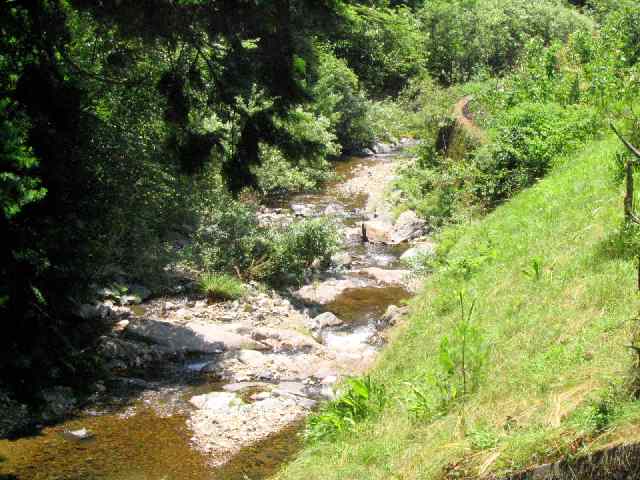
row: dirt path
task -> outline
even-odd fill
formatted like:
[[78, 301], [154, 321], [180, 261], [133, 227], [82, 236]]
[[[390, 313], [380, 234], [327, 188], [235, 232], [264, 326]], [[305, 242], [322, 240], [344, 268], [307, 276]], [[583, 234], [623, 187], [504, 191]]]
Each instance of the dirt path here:
[[470, 102], [473, 101], [473, 96], [467, 95], [458, 101], [454, 106], [454, 112], [453, 110], [454, 117], [458, 126], [465, 131], [468, 135], [477, 140], [482, 144], [487, 141], [486, 133], [475, 123], [469, 107]]

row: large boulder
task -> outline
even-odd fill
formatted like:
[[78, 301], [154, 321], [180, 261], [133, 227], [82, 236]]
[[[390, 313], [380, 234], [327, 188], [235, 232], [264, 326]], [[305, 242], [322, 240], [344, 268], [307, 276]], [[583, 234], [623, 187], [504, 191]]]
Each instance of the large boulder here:
[[360, 270], [359, 272], [381, 283], [389, 285], [394, 285], [403, 286], [407, 283], [411, 273], [409, 270], [391, 270], [375, 267], [370, 267]]
[[19, 432], [27, 427], [31, 420], [27, 406], [16, 401], [10, 397], [7, 393], [0, 391], [0, 438], [4, 438]]
[[68, 387], [57, 386], [42, 392], [42, 396], [45, 406], [41, 414], [42, 419], [46, 422], [57, 421], [62, 419], [69, 415], [77, 407], [77, 400], [72, 389]]
[[311, 284], [303, 287], [295, 293], [296, 297], [308, 303], [314, 303], [323, 305], [330, 303], [340, 296], [345, 291], [349, 289], [365, 287], [371, 284], [362, 278], [349, 277], [341, 279], [329, 279], [323, 282], [316, 284]]
[[329, 327], [333, 327], [342, 325], [343, 321], [331, 312], [326, 312], [315, 317], [312, 321], [312, 328], [315, 330], [321, 330]]
[[331, 256], [331, 261], [335, 266], [340, 267], [347, 267], [351, 265], [354, 260], [348, 252], [344, 251], [345, 252], [339, 252]]
[[380, 155], [383, 154], [389, 154], [393, 152], [394, 148], [392, 145], [386, 143], [378, 142], [380, 143], [375, 143], [372, 148], [373, 152]]
[[362, 232], [363, 239], [371, 243], [389, 243], [394, 229], [394, 227], [391, 223], [380, 220], [370, 220], [363, 223]]
[[407, 210], [398, 217], [389, 236], [390, 243], [398, 244], [423, 236], [426, 225], [426, 221], [418, 217], [416, 213], [410, 210]]
[[220, 353], [226, 350], [255, 349], [264, 349], [265, 345], [255, 341], [251, 337], [235, 333], [223, 325], [193, 322], [183, 325], [168, 322], [140, 319], [131, 322], [127, 327], [125, 332], [127, 336], [152, 342], [162, 346], [175, 353]]

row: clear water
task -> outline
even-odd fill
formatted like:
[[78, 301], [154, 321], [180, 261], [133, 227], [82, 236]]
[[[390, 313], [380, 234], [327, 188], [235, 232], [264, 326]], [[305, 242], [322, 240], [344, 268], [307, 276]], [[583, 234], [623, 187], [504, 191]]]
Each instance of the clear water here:
[[[195, 361], [183, 371], [194, 380], [190, 383], [158, 384], [156, 391], [146, 392], [131, 402], [115, 403], [100, 414], [85, 414], [61, 424], [43, 429], [39, 434], [14, 440], [0, 440], [0, 479], [43, 480], [252, 480], [269, 478], [300, 449], [299, 425], [292, 425], [259, 443], [243, 450], [222, 468], [212, 468], [207, 456], [191, 448], [187, 418], [189, 406], [187, 400], [193, 395], [219, 390], [221, 385], [198, 375], [198, 365]], [[398, 304], [410, 295], [400, 287], [368, 287], [348, 290], [325, 308], [352, 324], [352, 335], [383, 314], [389, 304]], [[282, 201], [282, 205], [303, 204], [312, 207], [314, 212], [322, 212], [329, 205], [339, 205], [342, 213], [336, 216], [345, 226], [356, 226], [363, 218], [366, 195], [343, 196], [336, 187], [340, 182], [352, 177], [358, 168], [380, 160], [373, 158], [354, 158], [336, 164], [337, 179], [320, 192], [300, 195]], [[402, 252], [402, 247], [372, 246], [356, 243], [347, 247], [357, 267], [378, 266], [383, 259], [390, 269]], [[93, 439], [85, 441], [70, 441], [61, 435], [66, 430], [75, 430], [85, 428], [96, 434]]]

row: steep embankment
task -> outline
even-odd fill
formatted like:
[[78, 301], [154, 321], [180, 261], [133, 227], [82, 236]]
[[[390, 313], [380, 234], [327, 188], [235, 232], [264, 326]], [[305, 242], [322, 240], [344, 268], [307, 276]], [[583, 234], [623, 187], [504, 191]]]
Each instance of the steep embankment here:
[[[354, 433], [341, 436], [336, 441], [312, 444], [278, 477], [284, 479], [368, 479], [496, 476], [571, 455], [578, 455], [640, 437], [640, 408], [627, 392], [635, 356], [628, 347], [637, 328], [638, 301], [635, 266], [620, 230], [622, 218], [621, 186], [613, 180], [615, 139], [597, 142], [555, 168], [549, 176], [475, 224], [447, 232], [439, 248], [448, 251], [446, 265], [427, 281], [422, 293], [412, 304], [413, 315], [383, 356], [373, 374], [386, 388], [389, 399], [383, 415], [358, 424]], [[413, 386], [423, 390], [433, 405], [434, 389], [427, 379], [441, 371], [437, 356], [443, 335], [450, 335], [461, 314], [456, 295], [462, 290], [468, 306], [474, 298], [476, 305], [473, 319], [490, 351], [478, 387], [465, 403], [452, 404], [447, 414], [436, 419], [416, 418], [409, 413], [414, 406]]]

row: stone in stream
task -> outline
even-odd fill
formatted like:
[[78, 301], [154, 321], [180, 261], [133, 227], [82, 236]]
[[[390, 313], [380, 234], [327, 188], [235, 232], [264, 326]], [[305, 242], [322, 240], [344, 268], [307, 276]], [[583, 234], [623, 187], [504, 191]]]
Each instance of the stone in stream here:
[[92, 439], [95, 435], [91, 432], [85, 428], [83, 428], [76, 430], [72, 431], [68, 430], [64, 430], [60, 435], [67, 440], [72, 441], [79, 441], [77, 442], [86, 441]]
[[356, 227], [351, 227], [343, 229], [343, 234], [345, 242], [352, 245], [358, 243], [358, 244], [363, 242], [363, 232], [362, 225]]
[[205, 394], [192, 397], [189, 401], [194, 406], [199, 409], [215, 411], [224, 411], [237, 406], [242, 403], [235, 393], [225, 392], [214, 392]]
[[173, 323], [146, 319], [136, 319], [127, 326], [125, 334], [135, 339], [141, 339], [161, 345], [175, 353], [191, 352], [196, 353], [220, 353], [226, 350], [255, 349], [261, 349], [266, 347], [247, 336], [240, 335], [221, 325], [206, 323], [191, 322], [185, 325], [181, 325]]
[[387, 267], [392, 264], [396, 261], [396, 257], [392, 255], [386, 254], [375, 254], [371, 256], [371, 260], [376, 266], [381, 267]]
[[309, 205], [301, 204], [291, 204], [290, 208], [294, 213], [296, 216], [305, 217], [312, 216], [313, 214], [313, 209]]
[[307, 387], [304, 383], [298, 382], [282, 382], [276, 386], [276, 387], [272, 392], [273, 396], [291, 395], [297, 397], [307, 397], [308, 395]]
[[363, 240], [373, 243], [389, 243], [391, 234], [394, 226], [391, 223], [379, 220], [370, 220], [362, 223], [362, 234]]
[[263, 391], [265, 392], [259, 392], [252, 395], [251, 395], [250, 399], [253, 401], [260, 401], [265, 400], [270, 397], [272, 396], [271, 392]]
[[345, 211], [343, 206], [339, 204], [335, 203], [333, 203], [326, 206], [323, 211], [324, 215], [332, 215], [343, 214]]
[[268, 345], [273, 353], [310, 353], [317, 349], [319, 345], [309, 336], [290, 329], [283, 329], [262, 327], [260, 328], [254, 328], [251, 334], [252, 338], [260, 343]]
[[415, 245], [402, 254], [400, 258], [402, 261], [410, 263], [418, 260], [421, 258], [431, 257], [435, 255], [436, 251], [436, 247], [434, 243], [430, 242], [422, 242]]
[[397, 244], [405, 242], [419, 237], [423, 235], [426, 225], [426, 221], [418, 217], [416, 213], [408, 209], [399, 216], [394, 225], [389, 237], [390, 243]]
[[340, 267], [347, 267], [351, 265], [353, 261], [352, 256], [347, 252], [339, 252], [331, 256], [331, 261], [335, 266]]
[[349, 277], [341, 279], [329, 279], [321, 283], [308, 285], [303, 287], [294, 294], [302, 300], [311, 303], [315, 303], [323, 305], [333, 301], [342, 294], [345, 290], [357, 288], [363, 288], [372, 285], [366, 279], [354, 277]]
[[395, 325], [401, 317], [405, 315], [408, 311], [408, 307], [399, 307], [395, 305], [390, 305], [387, 309], [384, 314], [380, 319], [378, 323], [381, 329], [391, 326]]
[[391, 270], [375, 267], [370, 267], [358, 271], [357, 273], [361, 273], [370, 277], [381, 283], [392, 285], [403, 286], [408, 285], [411, 272], [410, 270]]
[[152, 293], [149, 289], [141, 285], [137, 284], [133, 284], [128, 286], [128, 292], [132, 295], [136, 296], [142, 301], [144, 301], [151, 297]]
[[29, 425], [31, 419], [29, 413], [28, 407], [26, 405], [19, 403], [2, 390], [0, 390], [0, 438], [11, 435], [25, 428]]
[[72, 389], [68, 387], [58, 386], [46, 390], [41, 393], [45, 406], [44, 410], [41, 413], [41, 417], [45, 422], [56, 421], [62, 419], [71, 413], [77, 407], [77, 400]]
[[263, 353], [258, 351], [250, 350], [239, 350], [237, 353], [237, 359], [242, 363], [253, 367], [259, 369], [264, 369], [269, 361], [269, 357]]
[[389, 154], [393, 152], [393, 146], [385, 143], [380, 142], [374, 144], [371, 150], [376, 154], [380, 155], [385, 154]]
[[341, 326], [344, 322], [331, 312], [326, 312], [315, 317], [312, 321], [312, 329], [317, 330], [321, 330], [329, 327]]

